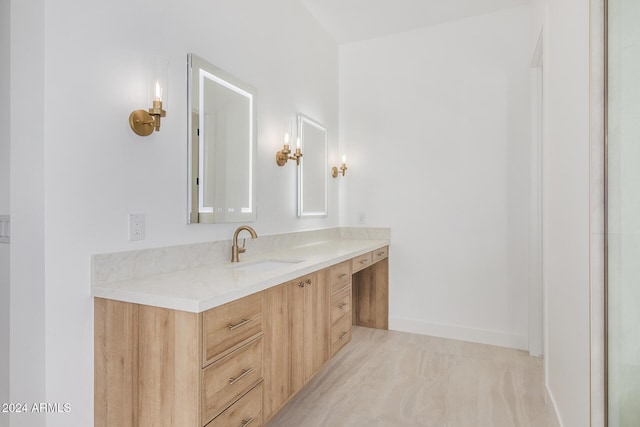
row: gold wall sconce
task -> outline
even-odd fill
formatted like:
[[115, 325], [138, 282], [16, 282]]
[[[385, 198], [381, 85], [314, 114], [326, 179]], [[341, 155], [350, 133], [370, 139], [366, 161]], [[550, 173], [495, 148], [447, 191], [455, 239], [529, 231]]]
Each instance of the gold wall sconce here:
[[300, 159], [303, 155], [300, 148], [300, 137], [297, 138], [296, 149], [294, 154], [290, 156], [291, 152], [289, 144], [290, 140], [290, 134], [285, 132], [283, 149], [276, 153], [276, 162], [278, 166], [284, 166], [289, 159], [295, 160], [297, 165], [300, 165]]
[[167, 105], [167, 87], [168, 61], [163, 58], [155, 57], [155, 66], [150, 81], [150, 97], [152, 100], [152, 107], [147, 110], [136, 110], [131, 113], [129, 117], [129, 123], [132, 130], [138, 135], [143, 136], [147, 136], [156, 131], [160, 131], [161, 117], [166, 117], [166, 112], [163, 108], [163, 101]]
[[342, 163], [342, 164], [339, 168], [334, 166], [332, 169], [332, 176], [333, 178], [337, 178], [340, 173], [341, 173], [343, 177], [346, 175], [347, 168], [346, 163], [346, 156], [343, 156]]

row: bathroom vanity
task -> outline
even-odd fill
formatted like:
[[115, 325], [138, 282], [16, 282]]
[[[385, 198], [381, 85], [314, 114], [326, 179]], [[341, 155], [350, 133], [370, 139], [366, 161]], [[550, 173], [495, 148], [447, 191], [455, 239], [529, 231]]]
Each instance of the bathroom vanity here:
[[317, 371], [350, 341], [352, 324], [384, 329], [388, 329], [388, 240], [326, 240], [325, 241], [262, 254], [238, 263], [220, 263], [94, 286], [95, 308], [95, 426], [248, 426], [262, 426], [314, 376]]

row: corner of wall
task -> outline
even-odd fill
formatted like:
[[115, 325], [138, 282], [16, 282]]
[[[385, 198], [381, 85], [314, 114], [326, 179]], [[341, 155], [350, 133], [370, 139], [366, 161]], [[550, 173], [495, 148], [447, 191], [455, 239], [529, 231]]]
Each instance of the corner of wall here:
[[564, 425], [559, 414], [558, 408], [552, 392], [548, 386], [548, 384], [545, 384], [545, 400], [548, 404], [547, 406], [551, 412], [549, 415], [554, 425], [549, 427], [564, 427]]

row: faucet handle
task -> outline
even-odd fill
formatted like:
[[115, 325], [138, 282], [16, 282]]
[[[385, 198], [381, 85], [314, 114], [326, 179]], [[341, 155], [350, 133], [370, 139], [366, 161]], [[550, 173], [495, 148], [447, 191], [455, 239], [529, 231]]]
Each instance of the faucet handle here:
[[239, 253], [245, 253], [246, 251], [246, 238], [243, 238], [243, 242], [242, 247], [239, 247], [238, 250]]

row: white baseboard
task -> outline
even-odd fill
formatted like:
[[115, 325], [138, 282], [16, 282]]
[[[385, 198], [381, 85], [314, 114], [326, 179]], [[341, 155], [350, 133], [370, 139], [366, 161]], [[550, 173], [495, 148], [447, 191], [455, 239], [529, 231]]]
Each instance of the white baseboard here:
[[427, 322], [420, 320], [401, 317], [389, 317], [389, 329], [394, 330], [438, 337], [485, 344], [511, 348], [528, 351], [528, 341], [527, 336], [513, 334], [497, 331], [470, 328], [456, 325]]

